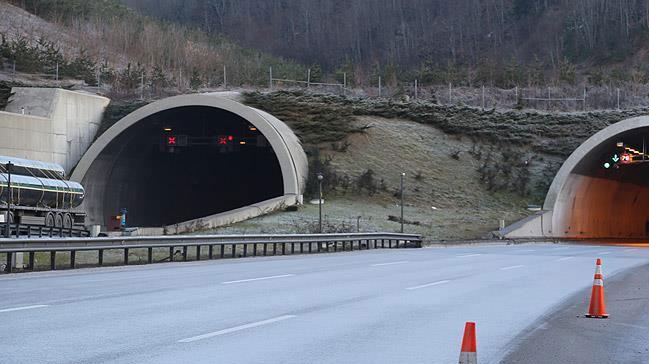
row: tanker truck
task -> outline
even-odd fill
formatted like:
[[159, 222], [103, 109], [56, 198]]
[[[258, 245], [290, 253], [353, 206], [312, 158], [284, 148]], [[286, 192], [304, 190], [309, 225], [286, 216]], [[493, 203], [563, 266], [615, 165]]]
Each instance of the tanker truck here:
[[84, 199], [84, 189], [80, 183], [66, 180], [65, 171], [61, 165], [12, 157], [0, 156], [0, 230], [4, 231], [7, 220], [13, 225], [17, 224], [27, 226], [71, 230], [85, 230], [85, 213], [76, 209]]

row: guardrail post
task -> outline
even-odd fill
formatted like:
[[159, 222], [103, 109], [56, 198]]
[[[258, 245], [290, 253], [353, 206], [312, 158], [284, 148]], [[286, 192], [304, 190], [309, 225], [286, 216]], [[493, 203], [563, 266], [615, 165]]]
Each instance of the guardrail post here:
[[153, 247], [149, 247], [148, 250], [147, 254], [147, 258], [148, 264], [152, 264], [153, 262]]
[[198, 245], [196, 247], [196, 260], [199, 261], [201, 260], [201, 247], [202, 246]]
[[188, 248], [187, 246], [183, 246], [183, 248], [182, 257], [183, 261], [187, 261], [187, 252]]
[[292, 256], [295, 252], [295, 243], [293, 242], [291, 242], [291, 254]]
[[273, 256], [277, 255], [277, 243], [273, 243]]
[[33, 271], [35, 270], [35, 252], [29, 252], [28, 255], [29, 265], [29, 269]]
[[50, 251], [50, 270], [56, 270], [56, 251]]
[[253, 256], [257, 256], [257, 243], [253, 243]]
[[76, 250], [71, 250], [70, 253], [70, 267], [71, 269], [75, 269], [76, 267]]
[[129, 256], [129, 250], [128, 248], [124, 248], [124, 265], [128, 265], [129, 259], [128, 254]]
[[[333, 251], [336, 252], [337, 252], [338, 242], [336, 241], [334, 241], [334, 246]], [[344, 242], [343, 243], [344, 245]]]
[[268, 243], [263, 243], [263, 256], [267, 256], [267, 247]]
[[6, 270], [8, 273], [12, 273], [13, 269], [13, 252], [7, 252], [6, 255]]
[[243, 246], [243, 257], [247, 257], [247, 248], [248, 244], [244, 243]]
[[39, 238], [42, 238], [43, 234], [43, 227], [41, 226], [39, 226]]
[[224, 247], [226, 245], [222, 244], [220, 246], [220, 258], [223, 259], [224, 257], [225, 252]]
[[173, 262], [174, 260], [174, 248], [173, 246], [169, 248], [169, 252], [170, 262]]
[[213, 245], [209, 245], [208, 250], [208, 259], [211, 260], [213, 259]]
[[98, 252], [98, 265], [101, 266], [103, 265], [103, 261], [104, 251], [103, 249], [99, 249]]
[[300, 254], [303, 254], [304, 252], [304, 242], [301, 242], [300, 245]]
[[311, 253], [312, 253], [312, 244], [314, 243], [310, 242], [308, 244], [308, 252]]
[[286, 247], [286, 243], [282, 242], [284, 243], [281, 243], [282, 247], [282, 255], [285, 255]]
[[232, 244], [231, 247], [231, 258], [235, 258], [236, 256], [236, 244]]

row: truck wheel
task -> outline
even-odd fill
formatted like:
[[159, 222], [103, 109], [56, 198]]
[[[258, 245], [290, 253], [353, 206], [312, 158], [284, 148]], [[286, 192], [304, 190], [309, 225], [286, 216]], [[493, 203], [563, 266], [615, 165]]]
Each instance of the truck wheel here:
[[72, 228], [73, 222], [73, 220], [71, 214], [67, 213], [63, 215], [63, 228], [68, 229]]
[[55, 216], [54, 225], [54, 227], [59, 228], [61, 228], [63, 225], [63, 217], [61, 213], [57, 213]]
[[52, 212], [48, 212], [45, 217], [45, 226], [49, 228], [52, 227], [54, 227], [55, 223], [55, 217], [53, 213]]

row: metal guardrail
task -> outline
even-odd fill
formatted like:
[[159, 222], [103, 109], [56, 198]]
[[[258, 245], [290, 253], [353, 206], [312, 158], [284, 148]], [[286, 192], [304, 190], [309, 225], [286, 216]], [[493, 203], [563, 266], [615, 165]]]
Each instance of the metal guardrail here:
[[[35, 252], [50, 252], [50, 270], [57, 270], [56, 259], [57, 252], [70, 252], [70, 269], [76, 268], [76, 251], [98, 251], [97, 266], [104, 265], [104, 250], [123, 249], [123, 265], [129, 265], [129, 249], [147, 249], [147, 264], [153, 264], [153, 249], [169, 248], [168, 261], [174, 261], [175, 247], [183, 247], [181, 261], [188, 261], [188, 247], [196, 247], [195, 260], [201, 260], [201, 247], [208, 247], [208, 259], [256, 256], [281, 255], [294, 254], [362, 250], [385, 248], [421, 247], [422, 237], [418, 235], [390, 233], [352, 233], [348, 234], [302, 234], [280, 235], [204, 235], [116, 237], [104, 238], [0, 239], [0, 254], [5, 254], [6, 260], [5, 271], [11, 273], [14, 259], [16, 253], [29, 253], [29, 262], [25, 270], [35, 270]], [[226, 247], [231, 247], [229, 257], [225, 254]], [[236, 254], [239, 247], [240, 254]]]

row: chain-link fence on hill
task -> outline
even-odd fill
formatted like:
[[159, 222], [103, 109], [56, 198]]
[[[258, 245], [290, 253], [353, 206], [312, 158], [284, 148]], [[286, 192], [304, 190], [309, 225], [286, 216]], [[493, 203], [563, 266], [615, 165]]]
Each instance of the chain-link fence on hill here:
[[68, 85], [76, 78], [84, 79], [85, 85], [111, 97], [122, 98], [152, 99], [180, 93], [221, 90], [309, 90], [315, 92], [336, 94], [366, 98], [387, 98], [397, 100], [425, 100], [447, 105], [460, 105], [486, 109], [532, 109], [548, 111], [582, 111], [608, 109], [629, 109], [649, 106], [649, 84], [637, 84], [591, 86], [587, 85], [574, 86], [568, 85], [501, 88], [490, 86], [476, 86], [432, 85], [422, 84], [417, 81], [383, 85], [380, 76], [374, 85], [354, 86], [348, 83], [347, 74], [342, 74], [334, 81], [323, 81], [321, 76], [314, 77], [309, 69], [303, 80], [287, 79], [273, 75], [272, 67], [267, 69], [268, 75], [266, 84], [247, 84], [230, 75], [239, 75], [235, 67], [215, 66], [218, 71], [210, 75], [185, 74], [178, 72], [173, 74], [159, 70], [147, 71], [143, 69], [122, 70], [117, 74], [108, 75], [99, 68], [91, 71], [91, 67], [81, 67], [83, 75], [72, 76], [67, 66], [66, 73], [57, 63], [39, 72], [25, 72], [29, 65], [21, 65], [21, 59], [13, 59], [3, 63], [0, 69], [13, 82], [22, 75], [40, 78], [56, 85]]

